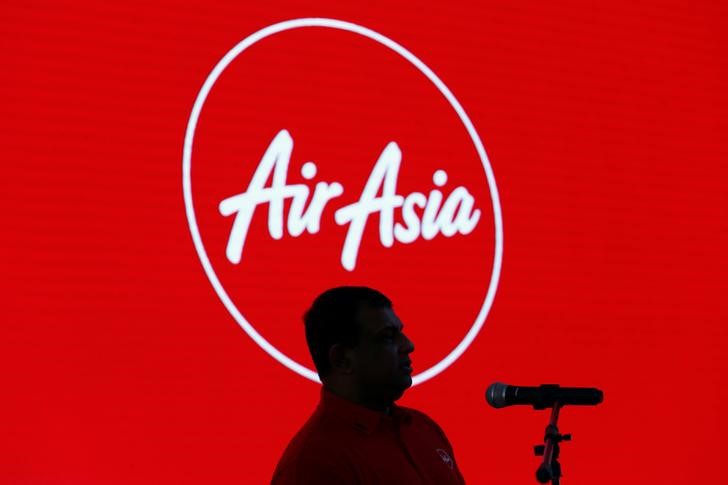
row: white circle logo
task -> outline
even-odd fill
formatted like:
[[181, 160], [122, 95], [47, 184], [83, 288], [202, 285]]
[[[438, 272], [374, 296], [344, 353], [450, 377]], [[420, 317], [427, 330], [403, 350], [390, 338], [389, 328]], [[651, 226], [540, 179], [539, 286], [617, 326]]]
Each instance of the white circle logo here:
[[[502, 216], [494, 174], [479, 136], [461, 104], [439, 77], [414, 54], [382, 34], [349, 22], [325, 18], [299, 18], [270, 25], [245, 38], [226, 53], [209, 74], [195, 100], [186, 130], [183, 155], [183, 187], [186, 215], [194, 245], [207, 276], [219, 298], [241, 328], [274, 359], [305, 378], [319, 382], [317, 373], [297, 358], [280, 349], [291, 332], [286, 305], [276, 305], [280, 298], [302, 294], [300, 301], [310, 301], [312, 281], [323, 285], [357, 277], [351, 281], [399, 282], [385, 293], [406, 291], [404, 282], [421, 281], [418, 294], [396, 299], [428, 303], [420, 318], [452, 319], [451, 327], [433, 326], [423, 338], [450, 347], [432, 354], [427, 369], [413, 376], [413, 386], [438, 375], [462, 355], [480, 331], [493, 304], [501, 269], [503, 249]], [[362, 167], [371, 168], [371, 164], [347, 162], [372, 153], [371, 143], [378, 143], [380, 154], [359, 197], [335, 211], [334, 217], [326, 217], [336, 201], [343, 201], [352, 191], [353, 179], [361, 186]], [[289, 183], [294, 139], [297, 151], [310, 149], [299, 133], [310, 134], [306, 140], [322, 140], [317, 146], [322, 159], [300, 161], [299, 184]], [[311, 45], [326, 47], [327, 62], [342, 66], [367, 65], [343, 70], [300, 63], [313, 58], [302, 35], [285, 40], [283, 33], [315, 33]], [[405, 196], [398, 192], [400, 168], [413, 182], [434, 184], [429, 194], [415, 190]], [[250, 163], [247, 191], [233, 190], [233, 181], [239, 184], [240, 160]], [[350, 181], [313, 183], [315, 178], [345, 169]], [[324, 31], [351, 34], [355, 38], [332, 42]], [[431, 101], [408, 102], [405, 110], [396, 103], [420, 94]], [[460, 161], [445, 171], [443, 158], [458, 155]], [[252, 58], [248, 65], [237, 67], [244, 51]], [[438, 143], [432, 133], [443, 133], [448, 142]], [[357, 48], [356, 55], [341, 54], [338, 49]], [[272, 321], [263, 336], [259, 321]], [[379, 226], [366, 223], [373, 216], [379, 216]], [[446, 185], [460, 183], [446, 197]], [[193, 157], [195, 161], [195, 197], [193, 202]], [[380, 62], [382, 45], [390, 53]], [[293, 265], [309, 265], [298, 274]], [[428, 299], [429, 291], [444, 297]], [[299, 342], [304, 334], [298, 330], [294, 335]], [[396, 74], [389, 74], [388, 66], [396, 66]], [[493, 210], [479, 210], [484, 202]], [[268, 219], [258, 214], [266, 207]], [[263, 135], [273, 141], [261, 144]], [[383, 137], [400, 137], [387, 143]], [[450, 307], [449, 300], [463, 301]], [[377, 81], [377, 90], [367, 87]], [[440, 123], [431, 129], [426, 123]], [[441, 111], [428, 111], [430, 105]]]

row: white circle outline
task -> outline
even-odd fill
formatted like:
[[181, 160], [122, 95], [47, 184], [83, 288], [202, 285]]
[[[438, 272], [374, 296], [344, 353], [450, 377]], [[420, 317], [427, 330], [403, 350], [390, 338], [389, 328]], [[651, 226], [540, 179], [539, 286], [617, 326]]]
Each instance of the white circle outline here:
[[299, 18], [273, 24], [255, 32], [238, 43], [219, 61], [207, 77], [196, 98], [186, 129], [183, 152], [183, 190], [186, 214], [194, 245], [206, 274], [217, 294], [226, 308], [245, 332], [265, 351], [283, 365], [302, 376], [316, 382], [321, 382], [316, 372], [298, 363], [280, 351], [255, 330], [233, 303], [213, 269], [202, 242], [195, 216], [191, 188], [191, 163], [194, 134], [203, 105], [214, 84], [225, 69], [243, 51], [264, 38], [288, 30], [306, 27], [324, 27], [346, 31], [361, 35], [384, 45], [409, 61], [433, 83], [454, 109], [468, 132], [480, 158], [485, 171], [492, 201], [495, 231], [495, 248], [492, 274], [484, 302], [472, 326], [460, 343], [440, 362], [413, 377], [413, 386], [429, 380], [443, 371], [462, 355], [475, 338], [484, 324], [494, 300], [502, 265], [503, 243], [503, 228], [501, 207], [494, 175], [483, 145], [472, 123], [461, 105], [449, 89], [431, 69], [412, 53], [396, 42], [372, 30], [353, 23], [329, 18]]

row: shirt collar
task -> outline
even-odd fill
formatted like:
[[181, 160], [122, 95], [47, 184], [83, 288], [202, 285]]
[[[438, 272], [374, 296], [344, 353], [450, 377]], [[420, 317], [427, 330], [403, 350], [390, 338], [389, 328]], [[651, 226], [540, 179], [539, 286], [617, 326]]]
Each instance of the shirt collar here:
[[410, 423], [411, 417], [407, 409], [393, 404], [389, 414], [372, 410], [336, 395], [322, 387], [319, 408], [323, 413], [335, 415], [349, 423], [356, 429], [366, 434], [371, 434], [379, 427], [383, 425], [391, 425], [402, 423]]

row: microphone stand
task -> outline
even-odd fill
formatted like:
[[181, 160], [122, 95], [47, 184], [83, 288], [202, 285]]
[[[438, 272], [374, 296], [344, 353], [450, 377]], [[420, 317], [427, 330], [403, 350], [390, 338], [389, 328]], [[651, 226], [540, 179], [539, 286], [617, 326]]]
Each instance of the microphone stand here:
[[534, 446], [534, 452], [536, 456], [543, 456], [543, 461], [536, 471], [536, 478], [539, 483], [546, 483], [550, 481], [552, 485], [559, 485], [561, 476], [561, 466], [558, 460], [560, 452], [559, 442], [564, 441], [571, 441], [571, 434], [560, 434], [558, 428], [557, 423], [561, 406], [560, 402], [555, 402], [553, 405], [549, 422], [545, 429], [544, 444]]

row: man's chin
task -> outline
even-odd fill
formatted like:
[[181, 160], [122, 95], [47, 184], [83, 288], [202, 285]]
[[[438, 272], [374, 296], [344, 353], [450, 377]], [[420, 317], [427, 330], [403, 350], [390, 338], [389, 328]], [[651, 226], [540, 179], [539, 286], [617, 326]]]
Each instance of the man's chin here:
[[404, 376], [400, 382], [399, 385], [399, 389], [395, 396], [393, 400], [395, 401], [402, 397], [402, 396], [406, 390], [412, 386], [412, 377], [410, 376]]
[[407, 375], [405, 379], [406, 386], [405, 389], [411, 387], [413, 382], [412, 377], [411, 375]]

